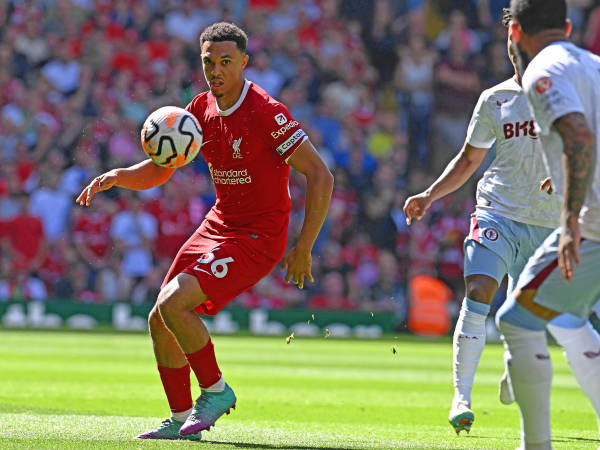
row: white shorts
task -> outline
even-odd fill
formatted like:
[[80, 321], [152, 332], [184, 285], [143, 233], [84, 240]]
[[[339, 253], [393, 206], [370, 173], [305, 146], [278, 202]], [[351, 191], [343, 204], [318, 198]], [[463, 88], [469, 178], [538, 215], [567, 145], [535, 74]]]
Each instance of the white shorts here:
[[584, 240], [580, 244], [579, 253], [581, 264], [574, 267], [574, 274], [570, 282], [565, 281], [558, 265], [558, 248], [560, 228], [550, 234], [529, 260], [519, 278], [516, 287], [520, 289], [537, 289], [534, 302], [557, 312], [569, 313], [582, 318], [586, 318], [600, 299], [600, 242]]

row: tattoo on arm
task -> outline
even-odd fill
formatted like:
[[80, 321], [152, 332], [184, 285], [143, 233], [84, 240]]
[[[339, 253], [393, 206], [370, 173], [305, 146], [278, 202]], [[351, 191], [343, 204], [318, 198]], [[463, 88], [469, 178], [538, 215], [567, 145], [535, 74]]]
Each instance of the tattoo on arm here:
[[584, 115], [580, 113], [570, 113], [561, 117], [554, 122], [554, 127], [562, 137], [564, 148], [564, 153], [563, 157], [565, 178], [564, 199], [562, 210], [562, 217], [564, 221], [568, 217], [577, 217], [583, 204], [594, 166], [595, 152], [594, 153], [595, 138], [594, 134], [590, 129]]

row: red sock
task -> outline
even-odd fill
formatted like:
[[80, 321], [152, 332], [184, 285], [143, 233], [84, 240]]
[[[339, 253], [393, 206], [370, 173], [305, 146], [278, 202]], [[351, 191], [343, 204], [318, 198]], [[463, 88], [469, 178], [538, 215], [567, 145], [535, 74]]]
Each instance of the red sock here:
[[217, 363], [214, 351], [214, 347], [210, 339], [207, 344], [201, 349], [191, 354], [186, 354], [187, 359], [198, 380], [199, 384], [201, 388], [208, 388], [217, 382], [221, 377], [221, 372]]
[[158, 369], [164, 390], [166, 394], [171, 412], [182, 412], [188, 410], [193, 407], [193, 403], [191, 394], [190, 377], [190, 366], [186, 365], [180, 368], [170, 368], [158, 366]]

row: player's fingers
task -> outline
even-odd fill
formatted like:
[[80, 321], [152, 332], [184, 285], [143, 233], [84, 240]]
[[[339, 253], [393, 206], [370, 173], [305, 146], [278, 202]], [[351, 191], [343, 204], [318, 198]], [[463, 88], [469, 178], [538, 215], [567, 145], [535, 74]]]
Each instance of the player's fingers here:
[[568, 245], [562, 251], [559, 256], [559, 263], [563, 277], [568, 281], [570, 281], [572, 273], [571, 256]]
[[286, 283], [289, 283], [292, 276], [292, 272], [288, 266], [286, 274], [284, 278]]
[[83, 205], [84, 199], [86, 198], [87, 194], [87, 187], [83, 189], [83, 190], [79, 195], [76, 200], [76, 203], [80, 204], [78, 205]]
[[86, 198], [86, 206], [89, 206], [92, 199], [96, 192], [96, 191], [95, 187], [91, 186], [93, 187], [88, 188], [88, 190]]
[[303, 289], [304, 283], [304, 281], [305, 273], [301, 273], [299, 277], [299, 281], [298, 285], [299, 289]]
[[308, 281], [309, 279], [311, 283], [314, 283], [314, 279], [310, 269], [309, 270], [307, 274]]
[[287, 260], [285, 257], [282, 262], [281, 268], [280, 271], [283, 272], [285, 271], [288, 266]]
[[579, 245], [579, 243], [578, 241], [574, 241], [573, 244], [573, 258], [576, 264], [576, 265], [580, 265]]
[[299, 276], [298, 272], [294, 272], [293, 275], [293, 283], [296, 285], [300, 284], [299, 283]]

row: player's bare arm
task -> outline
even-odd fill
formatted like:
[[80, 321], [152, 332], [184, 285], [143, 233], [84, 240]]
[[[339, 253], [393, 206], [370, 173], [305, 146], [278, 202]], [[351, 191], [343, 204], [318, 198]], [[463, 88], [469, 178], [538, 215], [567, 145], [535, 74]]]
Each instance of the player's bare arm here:
[[488, 149], [475, 147], [467, 143], [465, 143], [462, 149], [452, 160], [448, 165], [442, 174], [428, 189], [421, 193], [408, 198], [405, 203], [404, 208], [407, 223], [409, 226], [413, 218], [421, 219], [434, 200], [440, 199], [460, 188], [472, 175], [477, 169], [485, 157]]
[[302, 290], [305, 277], [312, 282], [314, 281], [311, 271], [312, 258], [311, 253], [313, 246], [327, 214], [333, 188], [333, 176], [309, 140], [305, 140], [297, 149], [289, 159], [289, 164], [297, 171], [303, 174], [306, 178], [307, 183], [306, 190], [305, 215], [298, 242], [283, 258], [281, 270], [287, 270], [285, 277], [286, 282], [292, 281]]
[[107, 190], [115, 186], [133, 190], [143, 190], [162, 185], [171, 177], [175, 169], [158, 166], [151, 160], [146, 160], [126, 168], [120, 168], [111, 170], [96, 177], [86, 186], [76, 199], [76, 203], [82, 206], [89, 206], [94, 195], [99, 192]]
[[562, 137], [564, 150], [563, 157], [565, 178], [564, 197], [561, 215], [561, 223], [562, 231], [559, 244], [559, 263], [562, 273], [566, 280], [570, 281], [573, 274], [574, 264], [579, 264], [579, 245], [581, 237], [578, 219], [590, 181], [594, 164], [594, 157], [595, 135], [589, 128], [586, 118], [582, 113], [576, 112], [561, 117], [554, 122], [554, 127]]

